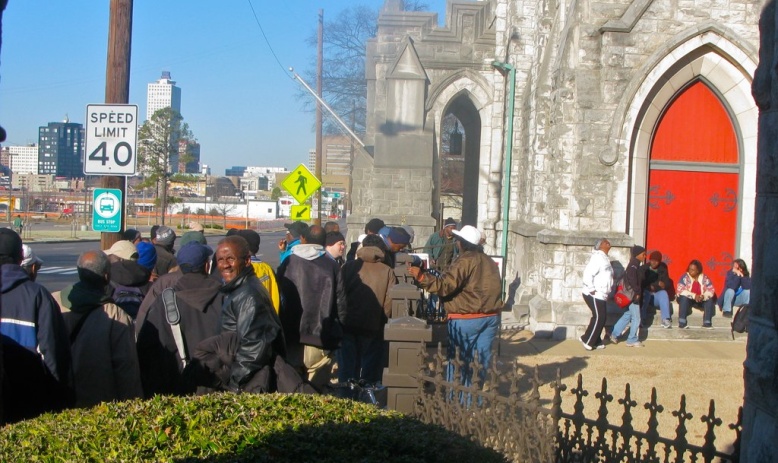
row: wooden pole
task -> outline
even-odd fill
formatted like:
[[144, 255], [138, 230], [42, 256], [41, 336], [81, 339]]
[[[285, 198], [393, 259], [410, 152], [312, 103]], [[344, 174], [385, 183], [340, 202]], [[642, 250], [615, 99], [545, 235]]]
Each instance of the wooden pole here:
[[[322, 157], [323, 152], [322, 133], [322, 109], [320, 104], [316, 105], [316, 119], [315, 123], [316, 129], [316, 159], [315, 174], [319, 181], [323, 181], [322, 174]], [[323, 9], [319, 9], [318, 32], [317, 67], [317, 73], [316, 92], [321, 100], [322, 94], [323, 54]], [[318, 205], [318, 214], [314, 220], [314, 224], [321, 225], [321, 218], [323, 206], [322, 201], [321, 187], [316, 194]]]
[[[132, 22], [133, 0], [110, 0], [109, 28], [107, 54], [105, 104], [127, 104], [129, 100], [129, 90]], [[124, 230], [126, 223], [126, 178], [122, 176], [103, 176], [100, 183], [102, 188], [116, 188], [122, 190], [122, 206], [121, 229]], [[101, 249], [107, 249], [122, 237], [122, 233], [110, 233], [102, 232], [101, 237]]]

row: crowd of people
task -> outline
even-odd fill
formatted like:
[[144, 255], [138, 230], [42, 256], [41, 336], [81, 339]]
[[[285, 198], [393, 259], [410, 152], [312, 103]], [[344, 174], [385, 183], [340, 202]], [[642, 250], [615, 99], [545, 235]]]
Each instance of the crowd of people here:
[[[636, 245], [631, 248], [631, 256], [619, 286], [614, 280], [614, 271], [608, 254], [612, 246], [607, 239], [599, 239], [595, 244], [590, 258], [583, 272], [582, 296], [593, 315], [580, 340], [586, 350], [604, 349], [606, 343], [617, 344], [626, 331], [626, 347], [645, 347], [639, 336], [641, 327], [647, 327], [650, 307], [658, 307], [661, 321], [660, 328], [669, 329], [673, 326], [671, 301], [675, 301], [678, 307], [676, 315], [679, 329], [689, 329], [687, 318], [694, 307], [703, 310], [702, 329], [712, 329], [717, 303], [723, 317], [732, 318], [734, 308], [749, 304], [751, 280], [747, 265], [742, 259], [735, 259], [726, 274], [725, 287], [718, 294], [709, 276], [705, 274], [702, 263], [697, 258], [690, 261], [684, 273], [675, 285], [670, 275], [662, 254], [658, 249], [647, 254], [644, 247]], [[608, 334], [604, 336], [607, 314], [607, 302], [621, 285], [633, 294], [632, 299]]]
[[[455, 220], [449, 218], [425, 245], [433, 269], [409, 265], [415, 231], [409, 226], [388, 227], [379, 219], [372, 219], [347, 254], [345, 238], [336, 222], [310, 226], [301, 221], [285, 224], [287, 235], [278, 245], [280, 265], [274, 270], [258, 257], [260, 235], [252, 230], [229, 230], [214, 249], [207, 245], [202, 226], [193, 222], [181, 237], [169, 226], [153, 226], [149, 238], [131, 228], [107, 250], [87, 250], [77, 258], [78, 281], [52, 294], [35, 280], [42, 262], [14, 230], [0, 227], [0, 246], [3, 360], [4, 422], [11, 422], [70, 407], [87, 407], [103, 402], [164, 394], [185, 395], [214, 391], [261, 392], [286, 389], [326, 391], [334, 379], [333, 369], [337, 364], [337, 381], [380, 383], [387, 351], [382, 332], [391, 315], [390, 291], [397, 282], [395, 266], [406, 269], [419, 286], [440, 297], [450, 318], [451, 358], [459, 351], [462, 360], [488, 363], [502, 305], [500, 276], [492, 260], [483, 253], [481, 233], [469, 225], [457, 231]], [[469, 383], [473, 374], [463, 370], [461, 380]]]

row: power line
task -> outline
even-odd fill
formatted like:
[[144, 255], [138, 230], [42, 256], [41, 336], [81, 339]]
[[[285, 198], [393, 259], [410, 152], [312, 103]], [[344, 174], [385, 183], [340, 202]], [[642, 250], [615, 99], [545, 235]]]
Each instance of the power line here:
[[253, 7], [251, 0], [247, 0], [248, 3], [251, 9], [256, 22], [265, 41], [271, 53], [282, 70], [286, 74], [291, 78], [294, 78], [289, 72], [285, 66], [281, 63], [273, 48], [268, 39], [262, 27], [255, 10]]

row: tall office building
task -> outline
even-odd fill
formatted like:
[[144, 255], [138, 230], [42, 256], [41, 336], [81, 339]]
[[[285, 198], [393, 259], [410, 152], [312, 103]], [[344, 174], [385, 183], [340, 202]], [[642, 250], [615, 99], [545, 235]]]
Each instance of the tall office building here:
[[38, 159], [38, 174], [45, 175], [54, 175], [58, 177], [75, 178], [80, 178], [84, 176], [83, 167], [84, 146], [85, 136], [83, 124], [77, 123], [71, 123], [67, 117], [63, 122], [50, 122], [47, 126], [39, 128]]
[[181, 109], [181, 89], [175, 85], [177, 83], [171, 80], [171, 75], [169, 71], [163, 71], [161, 77], [158, 81], [147, 84], [147, 105], [146, 120], [150, 120], [153, 114], [157, 111], [164, 108], [169, 107], [180, 113]]
[[34, 144], [29, 145], [19, 146], [8, 146], [9, 158], [7, 165], [14, 174], [22, 175], [23, 174], [38, 174], [38, 167], [39, 157], [38, 146]]
[[[179, 147], [177, 163], [178, 165], [178, 172], [187, 174], [200, 172], [200, 144], [195, 141], [179, 140]], [[188, 159], [188, 162], [183, 162], [182, 160]]]

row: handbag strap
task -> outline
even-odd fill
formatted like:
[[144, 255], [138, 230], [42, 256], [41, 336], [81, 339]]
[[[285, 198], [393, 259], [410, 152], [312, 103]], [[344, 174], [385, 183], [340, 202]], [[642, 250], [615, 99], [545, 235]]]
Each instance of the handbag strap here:
[[184, 368], [188, 365], [188, 355], [183, 335], [180, 326], [180, 313], [178, 308], [174, 288], [167, 288], [162, 292], [162, 297], [165, 309], [165, 313], [166, 319], [171, 328], [178, 352]]

